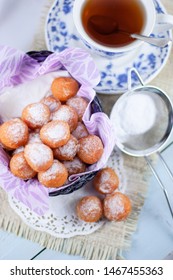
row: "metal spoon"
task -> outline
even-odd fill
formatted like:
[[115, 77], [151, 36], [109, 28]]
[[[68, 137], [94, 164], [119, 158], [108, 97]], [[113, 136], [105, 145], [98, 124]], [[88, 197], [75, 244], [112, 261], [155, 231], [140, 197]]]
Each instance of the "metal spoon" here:
[[89, 18], [88, 23], [96, 32], [102, 35], [107, 36], [118, 33], [122, 33], [127, 35], [135, 39], [141, 40], [150, 44], [160, 47], [164, 47], [171, 41], [172, 41], [169, 37], [167, 38], [155, 38], [143, 35], [136, 34], [134, 33], [132, 34], [126, 31], [119, 29], [118, 23], [112, 18], [110, 17], [99, 15], [94, 15]]

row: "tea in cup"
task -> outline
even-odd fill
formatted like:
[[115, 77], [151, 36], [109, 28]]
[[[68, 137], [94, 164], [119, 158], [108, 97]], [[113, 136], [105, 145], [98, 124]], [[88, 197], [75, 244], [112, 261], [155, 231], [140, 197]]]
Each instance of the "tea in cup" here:
[[[141, 34], [149, 37], [158, 21], [154, 4], [152, 0], [87, 0], [75, 0], [73, 8], [73, 17], [76, 28], [84, 44], [92, 51], [98, 54], [109, 58], [123, 55], [138, 48], [144, 42], [133, 38], [128, 34]], [[169, 26], [173, 27], [173, 16], [162, 14], [162, 23], [172, 23]]]

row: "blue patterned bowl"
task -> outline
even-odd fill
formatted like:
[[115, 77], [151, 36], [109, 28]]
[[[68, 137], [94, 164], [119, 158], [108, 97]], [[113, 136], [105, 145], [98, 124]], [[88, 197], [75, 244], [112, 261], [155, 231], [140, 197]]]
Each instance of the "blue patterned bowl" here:
[[[91, 180], [92, 180], [98, 171], [94, 171], [88, 174], [84, 174], [77, 178], [73, 183], [68, 186], [68, 185], [62, 189], [58, 189], [54, 191], [50, 191], [49, 194], [49, 196], [54, 196], [72, 193], [74, 191], [78, 190]], [[33, 58], [40, 63], [44, 61], [52, 52], [44, 50], [42, 51], [31, 51], [27, 53], [29, 56]], [[98, 112], [102, 112], [103, 111], [102, 108], [100, 101], [96, 95], [95, 97], [91, 104], [91, 114]]]

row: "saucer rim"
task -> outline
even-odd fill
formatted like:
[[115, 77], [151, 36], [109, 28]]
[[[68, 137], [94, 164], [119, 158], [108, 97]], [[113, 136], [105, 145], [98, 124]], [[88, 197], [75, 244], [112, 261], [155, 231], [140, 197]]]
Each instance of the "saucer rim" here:
[[[166, 47], [167, 49], [167, 53], [160, 67], [152, 74], [147, 78], [145, 79], [143, 79], [143, 81], [145, 85], [149, 83], [157, 77], [164, 68], [166, 65], [170, 56], [171, 51], [172, 49], [173, 43], [171, 40]], [[110, 90], [109, 88], [105, 89], [101, 89], [101, 86], [98, 87], [98, 84], [95, 89], [95, 90], [98, 94], [107, 95], [119, 95], [123, 94], [128, 91], [128, 84], [126, 89], [117, 88], [113, 90], [112, 87]], [[54, 0], [53, 4], [51, 6], [48, 11], [45, 22], [44, 27], [44, 35], [46, 46], [49, 51], [52, 51], [49, 43], [47, 27], [49, 16], [50, 13], [57, 2], [59, 0]], [[159, 0], [153, 0], [160, 5], [164, 12], [164, 14], [168, 12], [167, 11], [163, 3]], [[143, 46], [141, 44], [141, 49], [140, 47], [137, 53], [139, 54], [142, 53], [142, 49], [144, 49], [146, 43], [144, 43]], [[173, 32], [170, 30], [168, 31], [170, 39], [172, 39], [173, 37]], [[107, 60], [109, 61], [117, 59], [118, 58], [110, 59], [109, 59], [105, 57], [101, 57], [101, 59]], [[92, 54], [88, 49], [89, 54], [92, 55]], [[134, 88], [138, 86], [139, 85], [135, 85]], [[133, 68], [134, 67], [130, 67], [129, 69]], [[100, 80], [101, 82], [101, 77]], [[74, 0], [70, 0], [72, 1]]]

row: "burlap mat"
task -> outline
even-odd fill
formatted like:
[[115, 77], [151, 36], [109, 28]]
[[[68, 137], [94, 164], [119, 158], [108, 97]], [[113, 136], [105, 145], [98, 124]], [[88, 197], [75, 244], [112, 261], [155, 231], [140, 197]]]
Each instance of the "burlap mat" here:
[[[144, 202], [147, 189], [148, 178], [150, 174], [145, 162], [144, 159], [134, 158], [123, 155], [124, 159], [124, 167], [126, 171], [127, 181], [127, 193], [130, 197], [132, 201], [133, 209], [131, 214], [127, 221], [117, 223], [113, 222], [109, 222], [103, 226], [103, 227], [92, 234], [84, 236], [78, 236], [68, 239], [56, 238], [46, 233], [33, 230], [23, 223], [16, 213], [13, 212], [8, 203], [7, 196], [4, 191], [0, 188], [0, 199], [1, 203], [0, 212], [0, 227], [5, 230], [16, 234], [17, 235], [38, 243], [47, 248], [52, 249], [69, 254], [79, 255], [87, 259], [118, 259], [123, 249], [129, 249], [131, 244], [132, 235], [136, 229], [139, 215]], [[152, 84], [161, 88], [173, 99], [173, 79], [172, 75], [173, 63], [173, 50], [170, 57], [166, 65], [159, 75], [152, 82]], [[44, 8], [40, 26], [36, 33], [36, 37], [30, 50], [41, 50], [46, 49], [44, 38], [44, 24], [47, 13], [53, 1], [51, 0]], [[111, 107], [119, 96], [107, 96], [100, 94], [98, 95], [102, 101], [105, 112], [109, 114]], [[168, 12], [173, 14], [173, 4], [171, 0], [162, 0]]]

